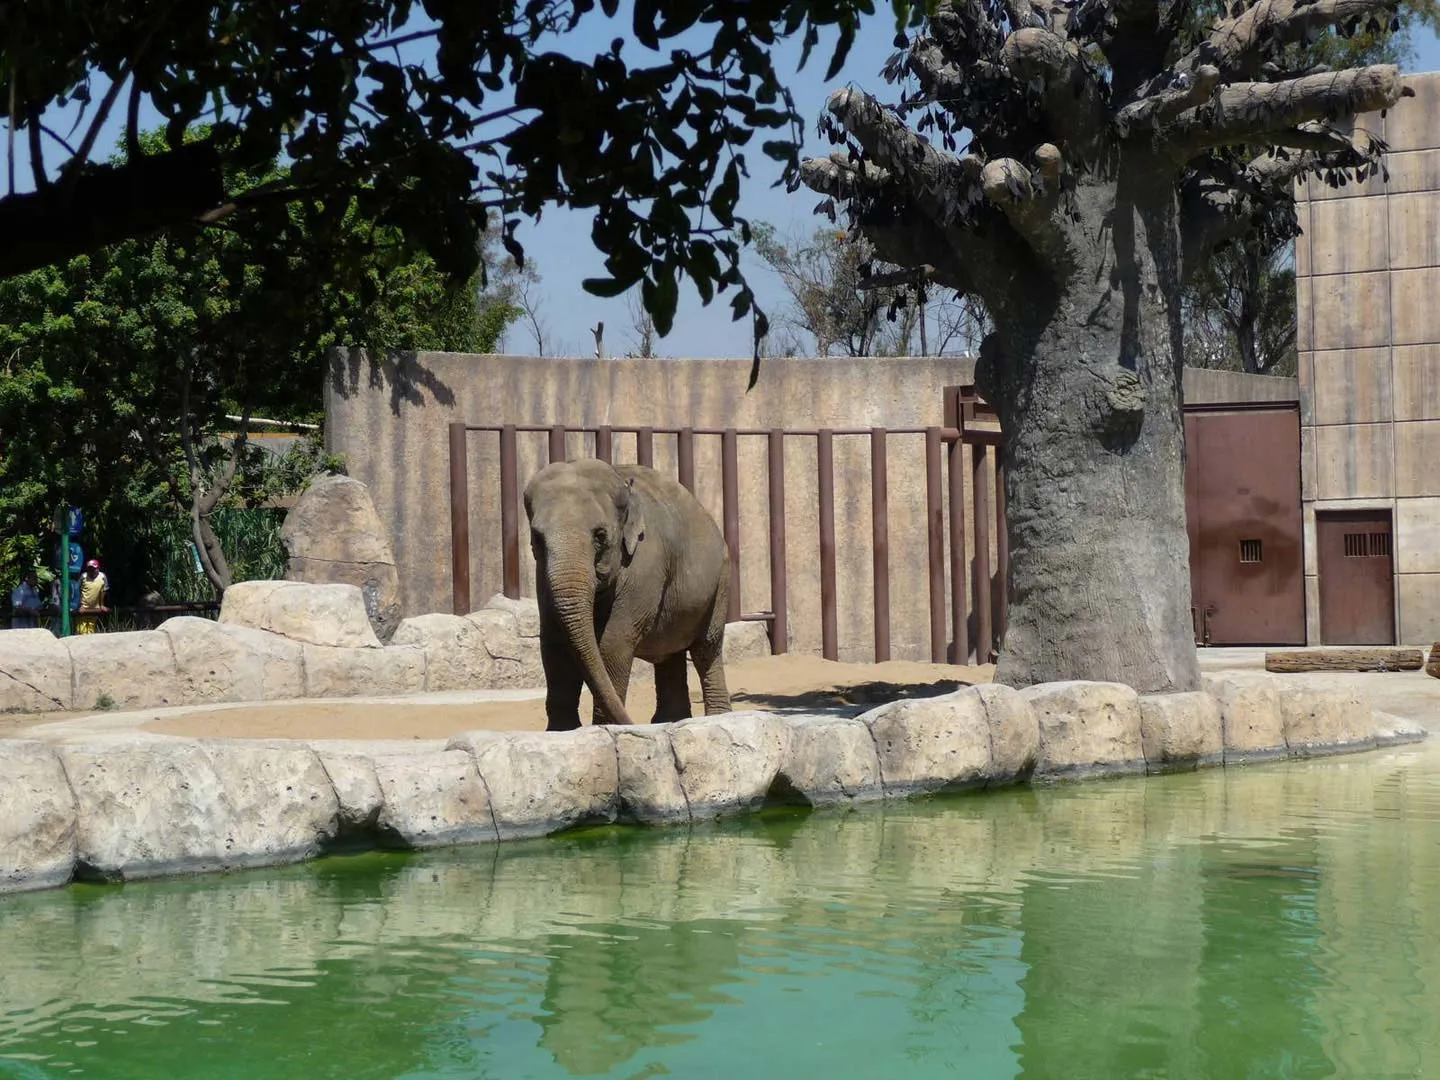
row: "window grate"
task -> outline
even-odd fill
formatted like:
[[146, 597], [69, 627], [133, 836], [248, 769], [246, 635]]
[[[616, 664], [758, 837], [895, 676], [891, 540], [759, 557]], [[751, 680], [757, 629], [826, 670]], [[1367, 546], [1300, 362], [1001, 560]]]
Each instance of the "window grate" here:
[[1377, 532], [1373, 533], [1344, 533], [1344, 555], [1348, 558], [1387, 558], [1391, 556], [1391, 534], [1387, 532]]
[[1245, 539], [1239, 541], [1239, 562], [1244, 563], [1262, 563], [1262, 542], [1258, 539]]

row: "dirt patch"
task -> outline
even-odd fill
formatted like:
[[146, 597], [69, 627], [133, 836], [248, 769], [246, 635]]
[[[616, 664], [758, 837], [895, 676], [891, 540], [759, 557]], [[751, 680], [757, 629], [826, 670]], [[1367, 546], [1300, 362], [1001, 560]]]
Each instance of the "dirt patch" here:
[[[192, 737], [267, 738], [438, 739], [468, 730], [544, 730], [545, 722], [543, 696], [530, 700], [446, 704], [317, 700], [291, 705], [244, 705], [158, 718], [143, 725], [146, 731]], [[735, 710], [846, 709], [855, 713], [894, 699], [933, 696], [950, 692], [962, 686], [990, 680], [994, 666], [962, 667], [903, 661], [874, 664], [832, 662], [809, 656], [790, 655], [761, 658], [728, 666], [727, 677]], [[654, 711], [653, 686], [631, 686], [626, 701], [637, 721], [646, 722]], [[58, 714], [0, 718], [0, 738], [22, 728], [63, 718]], [[582, 699], [581, 716], [588, 723], [590, 706], [588, 692]], [[691, 686], [698, 713], [699, 689]]]

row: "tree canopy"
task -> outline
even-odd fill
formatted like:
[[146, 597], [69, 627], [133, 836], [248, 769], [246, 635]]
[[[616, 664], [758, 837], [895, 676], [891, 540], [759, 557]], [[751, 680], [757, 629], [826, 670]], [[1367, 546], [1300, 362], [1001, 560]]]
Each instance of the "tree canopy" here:
[[[636, 0], [622, 23], [617, 0], [427, 0], [353, 0], [344, 4], [273, 0], [157, 5], [141, 0], [29, 0], [1, 5], [6, 23], [0, 70], [10, 94], [9, 134], [26, 140], [34, 169], [32, 193], [11, 189], [0, 201], [0, 275], [27, 270], [173, 223], [205, 221], [279, 202], [305, 202], [317, 216], [341, 214], [339, 194], [354, 199], [363, 217], [400, 230], [454, 277], [467, 278], [479, 268], [477, 236], [489, 229], [519, 258], [515, 227], [553, 204], [593, 210], [592, 242], [606, 257], [607, 277], [586, 284], [599, 295], [616, 297], [637, 284], [660, 333], [670, 330], [680, 278], [688, 276], [704, 300], [731, 288], [736, 318], [751, 312], [753, 299], [739, 274], [736, 207], [747, 147], [757, 131], [775, 134], [760, 147], [769, 156], [793, 163], [801, 122], [770, 57], [780, 35], [801, 34], [807, 56], [826, 26], [836, 30], [830, 70], [837, 71], [872, 0], [687, 0], [673, 4]], [[97, 134], [108, 117], [124, 115], [129, 153], [123, 163], [93, 164]], [[615, 27], [610, 48], [585, 59], [563, 54], [563, 42], [581, 24]], [[228, 180], [235, 169], [254, 169], [283, 155], [292, 163], [285, 177], [238, 192]], [[138, 131], [140, 106], [147, 101], [166, 118], [165, 147], [144, 153]], [[46, 123], [53, 107], [68, 105], [84, 111], [72, 136]], [[183, 133], [201, 121], [210, 124], [209, 137], [188, 142]], [[908, 0], [895, 0], [898, 17], [912, 17]]]

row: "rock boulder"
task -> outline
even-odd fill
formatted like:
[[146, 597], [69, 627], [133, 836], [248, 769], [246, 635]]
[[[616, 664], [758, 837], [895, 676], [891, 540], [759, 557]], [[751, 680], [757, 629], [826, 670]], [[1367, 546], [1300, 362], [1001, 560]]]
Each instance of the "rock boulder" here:
[[1182, 693], [1142, 695], [1140, 699], [1142, 740], [1147, 772], [1158, 773], [1188, 770], [1221, 763], [1224, 747], [1219, 706], [1214, 698], [1203, 692]]
[[347, 584], [360, 588], [367, 616], [379, 641], [388, 641], [400, 623], [399, 577], [388, 532], [377, 513], [365, 484], [346, 476], [328, 475], [314, 478], [287, 515], [280, 534], [287, 554], [286, 580], [315, 584]]
[[773, 789], [778, 800], [804, 805], [817, 806], [847, 803], [882, 797], [879, 761], [869, 727], [856, 719], [827, 716], [797, 716], [787, 718], [789, 729], [788, 747]]
[[383, 801], [375, 826], [380, 839], [392, 846], [413, 849], [496, 841], [498, 837], [485, 786], [469, 753], [459, 750], [374, 756], [374, 766]]
[[425, 689], [432, 692], [491, 688], [495, 686], [495, 661], [487, 649], [482, 628], [469, 618], [446, 614], [434, 613], [402, 620], [390, 642], [392, 646], [411, 646], [423, 649], [426, 657]]
[[381, 644], [370, 625], [360, 588], [347, 584], [310, 584], [286, 581], [263, 580], [239, 582], [225, 590], [219, 619], [221, 623], [268, 631], [306, 644], [345, 648], [380, 648]]
[[71, 879], [76, 863], [77, 811], [75, 798], [55, 748], [41, 743], [19, 740], [0, 740], [0, 893], [62, 885]]
[[425, 650], [411, 646], [388, 646], [378, 649], [354, 648], [335, 648], [307, 645], [303, 647], [305, 688], [305, 697], [393, 696], [420, 692], [425, 688], [426, 656]]
[[879, 707], [858, 718], [869, 727], [875, 742], [884, 789], [888, 798], [983, 784], [991, 775], [993, 763], [989, 723], [981, 697], [972, 689], [966, 688], [943, 696], [895, 701]]
[[183, 696], [170, 637], [160, 630], [81, 635], [65, 638], [62, 643], [69, 653], [73, 666], [72, 707], [81, 710], [97, 708], [135, 709], [181, 704]]
[[1285, 739], [1284, 722], [1277, 693], [1277, 682], [1273, 676], [1261, 673], [1230, 672], [1220, 676], [1202, 675], [1202, 689], [1216, 699], [1220, 711], [1224, 749], [1224, 763], [1228, 765], [1283, 757], [1288, 753]]
[[186, 704], [239, 701], [263, 701], [266, 663], [263, 657], [241, 640], [227, 633], [213, 620], [188, 616], [167, 619], [158, 630], [169, 639], [175, 659], [179, 703]]
[[789, 732], [785, 719], [768, 712], [734, 712], [670, 723], [670, 739], [679, 779], [692, 821], [760, 809], [787, 755]]
[[690, 820], [690, 808], [681, 782], [671, 741], [672, 724], [655, 725], [611, 726], [606, 728], [614, 740], [617, 758], [618, 820], [640, 824], [659, 824]]
[[467, 751], [473, 758], [487, 790], [498, 836], [503, 839], [545, 835], [578, 825], [610, 823], [617, 818], [618, 778], [615, 742], [609, 733], [601, 728], [585, 727], [569, 732], [469, 732], [451, 739], [446, 749]]
[[1057, 778], [1101, 773], [1143, 772], [1145, 767], [1139, 699], [1133, 688], [1114, 682], [1064, 681], [1034, 685], [1020, 692], [1036, 715], [1040, 736], [1035, 775]]
[[72, 667], [71, 654], [62, 641], [46, 629], [12, 629], [0, 631], [0, 712], [36, 712], [70, 709], [72, 700]]

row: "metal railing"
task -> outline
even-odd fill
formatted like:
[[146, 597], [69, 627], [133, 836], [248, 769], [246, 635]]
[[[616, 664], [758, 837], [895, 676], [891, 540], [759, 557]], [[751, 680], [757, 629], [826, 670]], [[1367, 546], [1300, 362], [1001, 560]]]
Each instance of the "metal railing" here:
[[[567, 435], [578, 433], [594, 436], [594, 457], [613, 462], [615, 434], [634, 435], [637, 464], [653, 467], [655, 434], [675, 437], [677, 480], [695, 492], [695, 451], [697, 439], [720, 439], [722, 530], [731, 558], [727, 621], [756, 620], [768, 622], [773, 654], [788, 652], [790, 634], [787, 609], [785, 453], [787, 439], [815, 440], [822, 656], [838, 660], [834, 445], [836, 438], [867, 438], [870, 450], [874, 657], [877, 663], [891, 658], [888, 462], [887, 439], [894, 435], [924, 435], [930, 656], [934, 663], [952, 662], [963, 663], [971, 653], [966, 579], [972, 579], [977, 663], [994, 658], [1004, 631], [1003, 599], [1008, 578], [1008, 549], [1004, 526], [1004, 470], [999, 460], [1000, 430], [970, 387], [946, 387], [943, 426], [888, 428], [732, 428], [640, 426], [478, 425], [456, 422], [449, 425], [452, 581], [452, 608], [459, 615], [471, 609], [468, 438], [472, 432], [499, 436], [499, 507], [503, 594], [514, 599], [521, 595], [519, 435], [529, 433], [548, 434], [548, 462], [566, 460]], [[742, 613], [740, 599], [741, 550], [739, 480], [739, 441], [746, 438], [766, 439], [769, 534], [770, 606], [768, 611]], [[966, 573], [966, 467], [971, 474], [975, 558], [971, 573]], [[996, 448], [996, 498], [991, 506], [988, 477], [988, 451]], [[998, 590], [993, 593], [989, 538], [994, 522]], [[949, 591], [947, 606], [947, 519]]]

